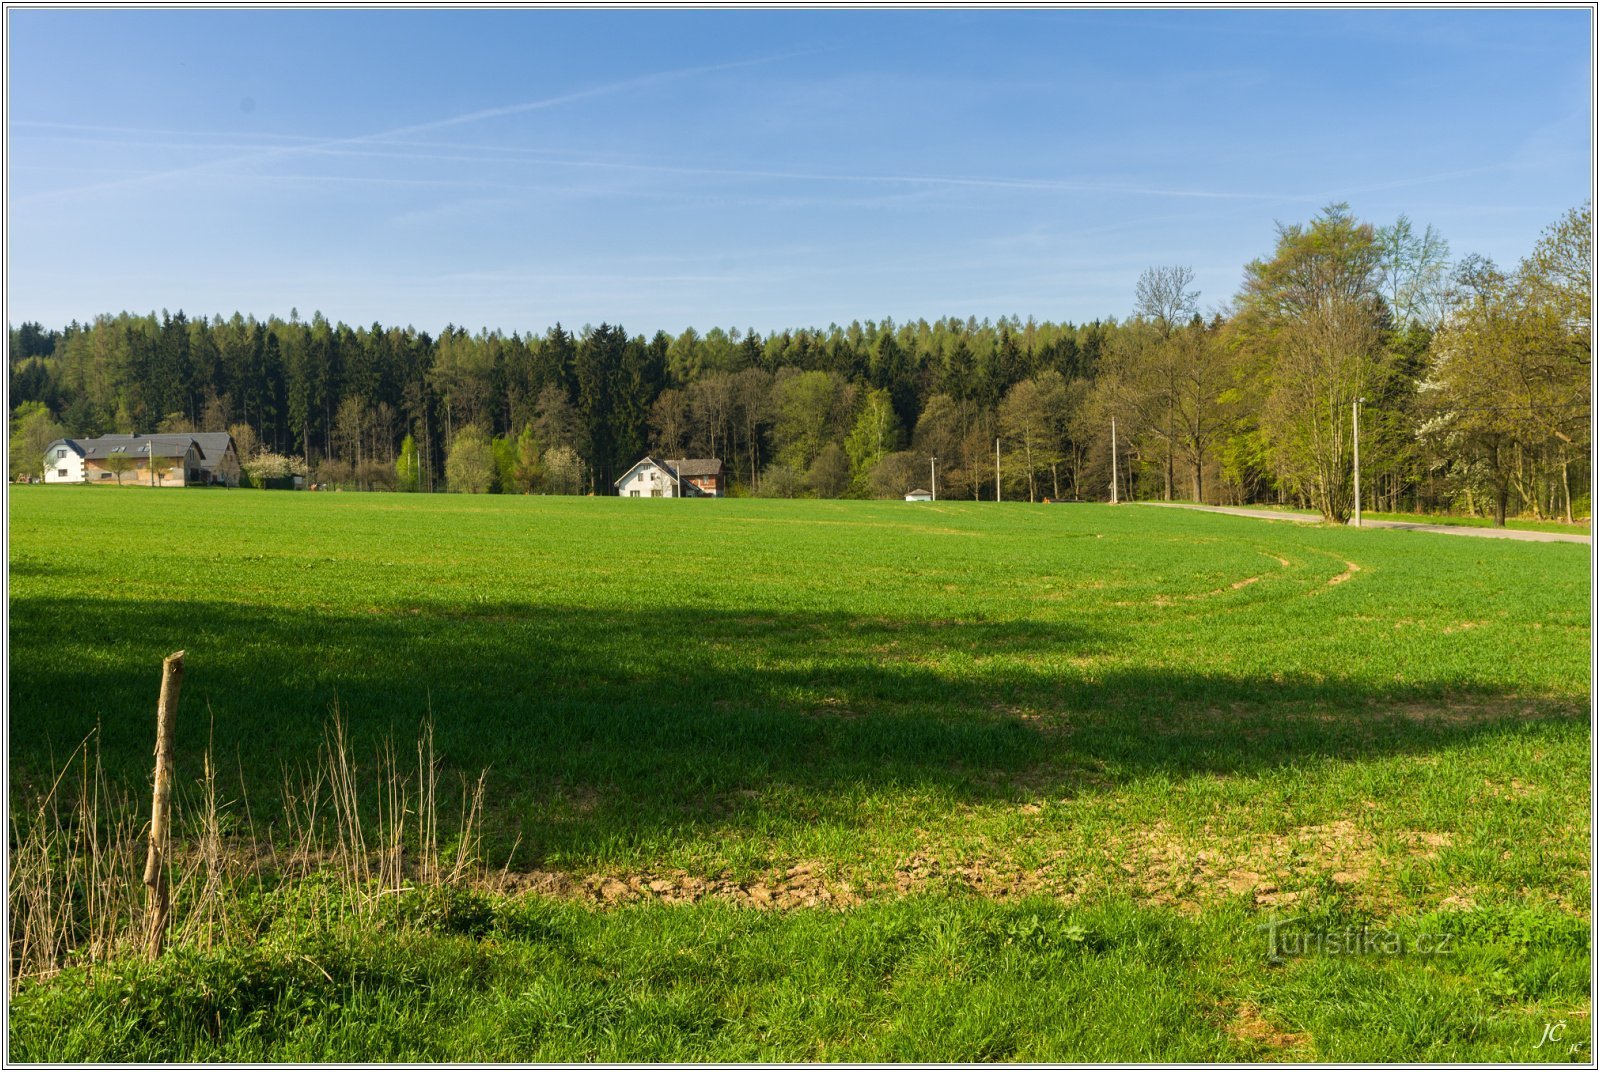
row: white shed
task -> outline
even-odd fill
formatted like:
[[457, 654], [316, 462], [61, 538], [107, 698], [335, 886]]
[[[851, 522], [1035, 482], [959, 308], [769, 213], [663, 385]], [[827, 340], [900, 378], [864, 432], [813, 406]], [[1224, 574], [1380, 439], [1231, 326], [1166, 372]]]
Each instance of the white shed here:
[[923, 502], [932, 500], [932, 495], [928, 490], [922, 489], [915, 489], [905, 494], [905, 501], [912, 502]]

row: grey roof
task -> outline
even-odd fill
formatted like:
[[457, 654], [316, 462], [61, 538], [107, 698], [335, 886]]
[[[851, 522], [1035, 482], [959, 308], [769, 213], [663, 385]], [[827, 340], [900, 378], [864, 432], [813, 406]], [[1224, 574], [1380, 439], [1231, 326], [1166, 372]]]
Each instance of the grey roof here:
[[673, 469], [666, 463], [650, 455], [646, 455], [628, 469], [614, 482], [614, 486], [619, 486], [639, 467], [646, 464], [652, 464], [666, 472], [670, 477], [675, 475]]
[[83, 451], [86, 460], [103, 460], [115, 454], [122, 454], [135, 457], [144, 457], [153, 449], [156, 457], [182, 457], [193, 445], [204, 460], [206, 451], [191, 434], [154, 434], [150, 435], [112, 435], [74, 441]]
[[932, 495], [927, 489], [919, 489], [914, 489], [908, 492], [907, 495]]
[[723, 463], [721, 459], [713, 458], [704, 459], [668, 459], [667, 465], [676, 470], [679, 475], [687, 477], [720, 476], [723, 471]]
[[233, 446], [231, 434], [224, 432], [196, 432], [189, 435], [199, 446], [202, 453], [202, 468], [206, 470], [213, 469], [223, 458], [229, 448]]

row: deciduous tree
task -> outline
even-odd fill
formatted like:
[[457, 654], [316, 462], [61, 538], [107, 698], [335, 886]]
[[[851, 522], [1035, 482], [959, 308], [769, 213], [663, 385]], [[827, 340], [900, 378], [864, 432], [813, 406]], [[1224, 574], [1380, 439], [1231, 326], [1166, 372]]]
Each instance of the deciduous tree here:
[[1387, 373], [1384, 345], [1387, 320], [1379, 288], [1379, 252], [1373, 227], [1356, 220], [1345, 204], [1332, 204], [1306, 225], [1279, 225], [1277, 246], [1271, 258], [1250, 263], [1239, 299], [1243, 330], [1265, 356], [1271, 385], [1261, 421], [1280, 479], [1304, 494], [1326, 520], [1344, 522], [1352, 508], [1352, 402], [1377, 390]]
[[464, 425], [456, 431], [446, 462], [446, 477], [450, 491], [475, 494], [490, 492], [495, 474], [495, 464], [488, 436], [477, 425]]

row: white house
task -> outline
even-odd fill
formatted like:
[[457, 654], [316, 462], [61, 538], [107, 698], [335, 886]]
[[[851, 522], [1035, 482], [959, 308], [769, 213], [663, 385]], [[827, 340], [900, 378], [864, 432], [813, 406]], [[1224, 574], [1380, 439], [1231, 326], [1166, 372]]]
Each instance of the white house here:
[[44, 461], [44, 483], [82, 483], [85, 478], [84, 466], [85, 448], [76, 441], [69, 439], [61, 439], [52, 443], [47, 450]]
[[629, 469], [615, 484], [621, 497], [655, 498], [660, 497], [703, 497], [705, 493], [700, 486], [666, 462], [647, 456]]
[[660, 460], [646, 455], [614, 483], [621, 497], [722, 497], [725, 491], [723, 462], [716, 458]]
[[920, 502], [931, 501], [932, 497], [930, 492], [924, 489], [915, 489], [905, 494], [905, 501], [911, 502], [913, 501]]

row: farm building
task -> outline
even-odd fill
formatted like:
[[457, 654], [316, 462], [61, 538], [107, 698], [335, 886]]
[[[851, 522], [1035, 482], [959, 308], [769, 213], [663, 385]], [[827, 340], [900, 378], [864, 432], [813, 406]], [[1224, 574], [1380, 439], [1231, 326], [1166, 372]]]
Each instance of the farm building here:
[[908, 492], [905, 496], [905, 501], [931, 501], [932, 497], [931, 493], [927, 490], [918, 488]]
[[667, 459], [667, 465], [674, 470], [686, 485], [691, 484], [699, 489], [702, 495], [712, 497], [720, 497], [725, 494], [724, 469], [721, 459], [710, 458], [708, 459]]
[[647, 455], [629, 469], [615, 484], [621, 497], [719, 497], [724, 494], [723, 467], [720, 459], [659, 460]]
[[217, 485], [238, 486], [240, 468], [232, 437], [226, 433], [178, 433], [174, 434], [117, 435], [55, 441], [46, 449], [45, 483], [106, 483], [119, 482], [164, 486]]
[[202, 482], [235, 487], [239, 485], [241, 469], [237, 450], [230, 434], [226, 432], [189, 433], [202, 450], [201, 468], [205, 478]]

